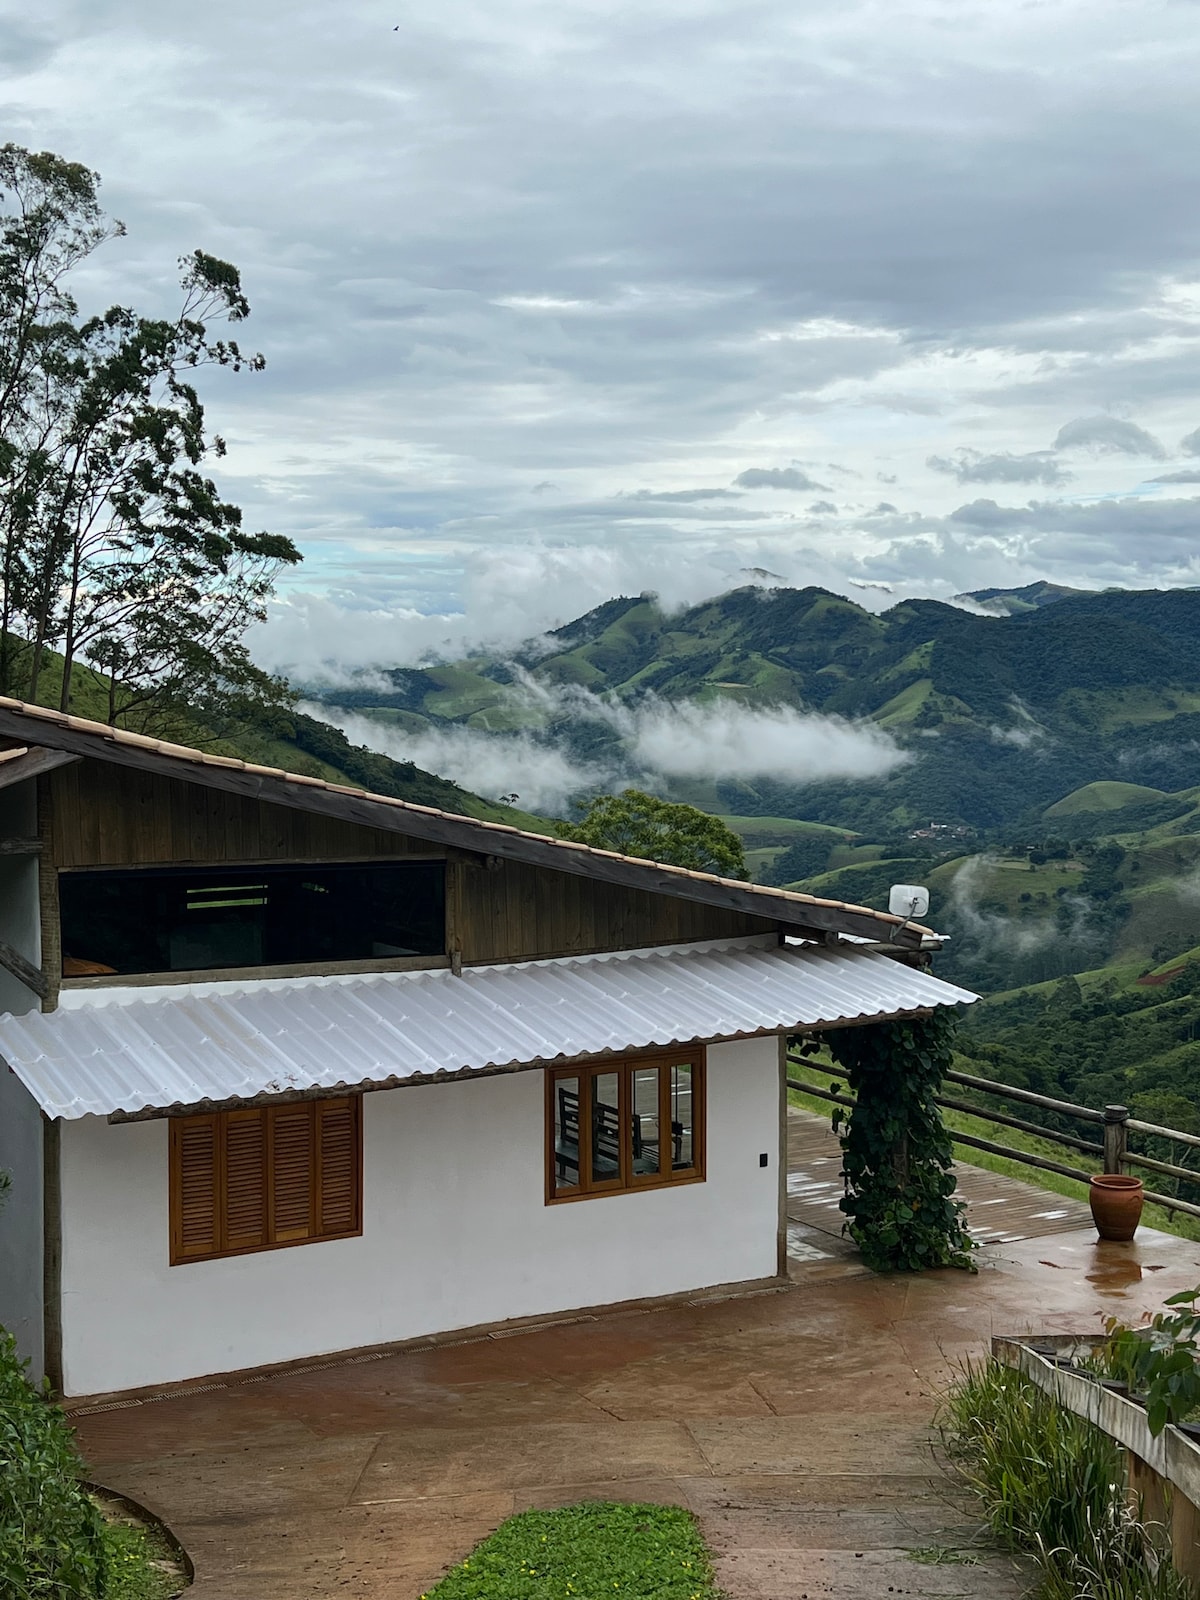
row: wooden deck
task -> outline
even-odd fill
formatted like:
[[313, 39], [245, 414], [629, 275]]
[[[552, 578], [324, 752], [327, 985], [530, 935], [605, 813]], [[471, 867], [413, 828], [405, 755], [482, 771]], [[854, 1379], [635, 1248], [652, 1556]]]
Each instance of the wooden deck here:
[[[837, 1205], [842, 1193], [840, 1147], [827, 1118], [793, 1109], [788, 1113], [788, 1250], [793, 1273], [799, 1268], [846, 1268], [858, 1260], [857, 1252], [841, 1231], [844, 1218]], [[1085, 1204], [987, 1170], [955, 1162], [959, 1194], [967, 1203], [967, 1229], [980, 1244], [999, 1244], [1093, 1227], [1089, 1209]]]

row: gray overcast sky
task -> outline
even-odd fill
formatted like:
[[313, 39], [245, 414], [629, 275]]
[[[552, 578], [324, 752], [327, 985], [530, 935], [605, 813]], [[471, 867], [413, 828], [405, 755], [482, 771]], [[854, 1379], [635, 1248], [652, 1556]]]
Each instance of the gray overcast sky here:
[[102, 172], [107, 206], [130, 227], [92, 269], [84, 296], [169, 304], [174, 257], [198, 245], [237, 262], [255, 311], [245, 339], [268, 355], [268, 372], [210, 384], [210, 416], [231, 444], [219, 477], [255, 524], [292, 534], [308, 558], [262, 648], [274, 661], [399, 659], [444, 640], [528, 633], [618, 592], [654, 586], [670, 599], [699, 598], [753, 566], [886, 605], [890, 592], [935, 594], [1044, 577], [1078, 585], [1200, 583], [1199, 9], [1193, 0], [430, 0], [287, 0], [50, 0], [37, 8], [0, 0], [6, 137], [84, 161]]

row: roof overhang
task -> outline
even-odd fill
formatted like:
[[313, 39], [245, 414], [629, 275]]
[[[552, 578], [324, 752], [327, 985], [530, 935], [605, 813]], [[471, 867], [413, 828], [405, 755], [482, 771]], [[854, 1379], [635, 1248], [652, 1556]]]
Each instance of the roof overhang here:
[[0, 1054], [48, 1117], [72, 1119], [92, 1115], [125, 1118], [277, 1097], [438, 1081], [650, 1049], [884, 1020], [974, 1001], [978, 996], [882, 954], [845, 945], [785, 945], [763, 938], [466, 969], [203, 984], [171, 988], [76, 991], [59, 1011], [0, 1017]]
[[891, 942], [902, 949], [919, 950], [932, 935], [932, 930], [882, 911], [636, 858], [423, 806], [157, 740], [0, 697], [0, 738], [86, 757], [360, 825], [394, 832], [500, 860], [509, 859], [627, 887], [746, 912], [807, 935], [841, 934]]

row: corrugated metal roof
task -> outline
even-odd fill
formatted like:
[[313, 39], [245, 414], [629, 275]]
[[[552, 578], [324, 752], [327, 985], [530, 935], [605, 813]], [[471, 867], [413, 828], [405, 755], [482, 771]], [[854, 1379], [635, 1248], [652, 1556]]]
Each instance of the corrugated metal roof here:
[[59, 1011], [0, 1017], [0, 1053], [46, 1113], [67, 1118], [244, 1099], [296, 1090], [387, 1085], [539, 1062], [882, 1017], [975, 1000], [977, 996], [875, 952], [811, 945], [798, 948], [755, 940], [468, 969], [459, 976], [445, 970], [159, 988], [80, 991]]

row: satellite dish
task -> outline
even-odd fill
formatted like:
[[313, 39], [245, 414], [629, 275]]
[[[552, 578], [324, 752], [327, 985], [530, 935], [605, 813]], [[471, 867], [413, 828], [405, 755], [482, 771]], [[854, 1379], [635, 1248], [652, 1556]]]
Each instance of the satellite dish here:
[[891, 914], [907, 919], [923, 918], [929, 911], [929, 890], [921, 886], [898, 884], [890, 888], [888, 909]]

